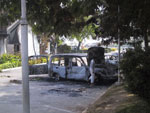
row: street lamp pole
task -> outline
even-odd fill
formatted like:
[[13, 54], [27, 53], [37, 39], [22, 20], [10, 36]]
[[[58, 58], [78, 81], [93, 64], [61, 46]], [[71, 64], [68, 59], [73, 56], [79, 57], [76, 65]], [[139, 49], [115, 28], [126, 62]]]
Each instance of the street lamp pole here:
[[119, 27], [120, 23], [119, 25], [120, 19], [120, 14], [119, 16], [120, 12], [120, 6], [118, 4], [118, 83], [120, 83], [121, 82], [120, 77], [120, 25]]
[[30, 103], [29, 88], [29, 74], [28, 59], [28, 29], [27, 27], [28, 25], [26, 17], [26, 0], [21, 0], [21, 48], [22, 64], [22, 88], [23, 104], [23, 113], [30, 113]]

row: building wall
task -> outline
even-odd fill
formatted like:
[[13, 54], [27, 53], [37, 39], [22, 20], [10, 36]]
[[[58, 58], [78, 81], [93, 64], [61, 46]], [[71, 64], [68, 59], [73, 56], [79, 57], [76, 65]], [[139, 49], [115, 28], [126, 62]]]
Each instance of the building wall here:
[[10, 54], [14, 54], [14, 44], [7, 44], [7, 53]]
[[[37, 55], [41, 54], [40, 53], [40, 49], [39, 44], [37, 37], [37, 35], [35, 35], [32, 31], [32, 29], [29, 25], [28, 28], [28, 56]], [[19, 36], [19, 40], [21, 44], [21, 27], [20, 25], [18, 30]], [[21, 50], [21, 47], [20, 48]]]
[[[18, 47], [19, 45], [20, 46], [19, 49], [20, 50], [17, 52], [21, 52], [21, 26], [19, 26], [18, 31], [19, 41], [20, 45], [19, 43], [18, 46], [17, 46], [14, 44], [8, 44], [7, 42], [7, 38], [5, 37], [6, 38], [2, 37], [1, 33], [2, 34], [7, 33], [6, 31], [6, 27], [5, 26], [4, 28], [0, 26], [0, 55], [6, 53], [10, 54], [14, 54], [16, 52], [15, 47], [19, 48]], [[39, 55], [40, 53], [40, 49], [37, 36], [32, 32], [32, 29], [29, 25], [28, 27], [28, 56], [35, 55]], [[1, 32], [4, 31], [6, 32]], [[3, 29], [5, 28], [5, 30]]]
[[2, 26], [2, 23], [0, 21], [0, 55], [4, 54], [5, 52], [6, 54], [6, 41], [7, 35], [6, 30], [6, 26]]
[[0, 55], [1, 55], [5, 53], [6, 53], [6, 38], [4, 38], [0, 37]]

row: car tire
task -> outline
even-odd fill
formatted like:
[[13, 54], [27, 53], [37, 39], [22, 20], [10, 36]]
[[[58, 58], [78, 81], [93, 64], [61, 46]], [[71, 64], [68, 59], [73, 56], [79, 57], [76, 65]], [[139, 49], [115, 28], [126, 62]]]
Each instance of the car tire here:
[[53, 73], [53, 77], [55, 81], [59, 81], [60, 79], [60, 77], [58, 73]]

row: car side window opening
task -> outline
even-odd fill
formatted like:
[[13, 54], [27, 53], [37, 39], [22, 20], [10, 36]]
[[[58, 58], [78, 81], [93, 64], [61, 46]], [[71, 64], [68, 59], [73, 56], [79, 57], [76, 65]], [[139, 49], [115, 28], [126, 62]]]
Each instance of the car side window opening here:
[[67, 58], [64, 58], [65, 62], [65, 66], [69, 66], [69, 58], [65, 57]]
[[87, 57], [82, 57], [82, 59], [86, 66], [88, 65]]
[[76, 58], [73, 57], [72, 60], [72, 66], [77, 66], [77, 62]]
[[82, 62], [81, 58], [79, 58], [73, 57], [72, 60], [72, 66], [76, 66], [79, 67], [83, 66], [83, 62]]
[[79, 67], [83, 66], [83, 63], [81, 59], [80, 58], [76, 58], [77, 60], [77, 66]]
[[52, 65], [57, 66], [59, 66], [59, 58], [58, 57], [54, 57], [52, 60]]
[[38, 56], [40, 57], [34, 56], [36, 57], [30, 57], [28, 61], [29, 65], [40, 64], [47, 64], [47, 58], [46, 57], [42, 57]]
[[65, 61], [64, 57], [61, 57], [59, 61], [59, 66], [64, 67], [65, 65]]

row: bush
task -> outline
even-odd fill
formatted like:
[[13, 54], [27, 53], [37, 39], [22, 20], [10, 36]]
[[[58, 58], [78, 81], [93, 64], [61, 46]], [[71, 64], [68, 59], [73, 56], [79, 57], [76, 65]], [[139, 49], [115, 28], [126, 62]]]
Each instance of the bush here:
[[20, 55], [6, 54], [2, 54], [4, 55], [0, 56], [0, 64], [6, 63], [6, 62], [10, 61], [11, 62], [19, 60], [21, 60], [21, 56]]
[[57, 48], [58, 53], [70, 53], [71, 51], [71, 47], [66, 45], [67, 44], [58, 46], [58, 50]]
[[47, 59], [43, 57], [39, 57], [41, 58], [33, 59], [29, 59], [28, 64], [29, 62], [29, 66], [30, 65], [36, 64], [47, 63]]
[[125, 82], [127, 83], [127, 87], [131, 92], [136, 94], [145, 99], [149, 102], [150, 102], [150, 49], [144, 50], [143, 50], [140, 48], [136, 48], [135, 50], [131, 50], [127, 51], [127, 52], [124, 56], [122, 61], [121, 62], [121, 68], [122, 72], [125, 77]]
[[6, 54], [2, 54], [4, 55], [0, 56], [0, 70], [10, 68], [17, 67], [21, 66], [21, 59], [20, 55], [16, 55]]

